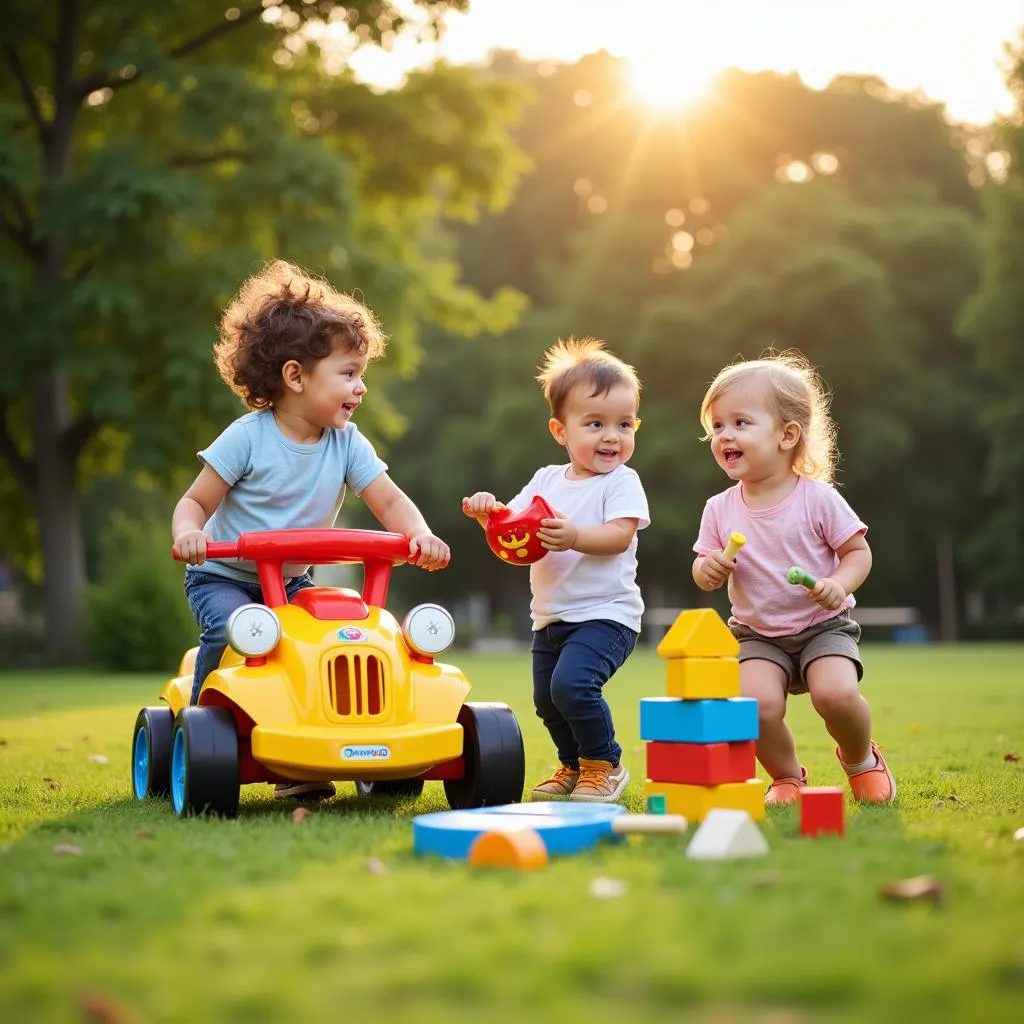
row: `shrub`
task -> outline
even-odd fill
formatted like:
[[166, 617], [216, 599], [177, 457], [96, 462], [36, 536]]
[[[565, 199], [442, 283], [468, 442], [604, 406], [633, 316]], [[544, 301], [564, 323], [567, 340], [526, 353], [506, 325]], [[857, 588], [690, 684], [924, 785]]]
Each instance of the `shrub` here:
[[100, 579], [87, 589], [84, 619], [85, 643], [91, 658], [104, 668], [120, 671], [164, 671], [169, 675], [174, 672], [185, 649], [197, 642], [198, 631], [182, 590], [183, 567], [171, 560], [166, 525], [133, 521], [124, 516], [116, 516], [103, 538]]

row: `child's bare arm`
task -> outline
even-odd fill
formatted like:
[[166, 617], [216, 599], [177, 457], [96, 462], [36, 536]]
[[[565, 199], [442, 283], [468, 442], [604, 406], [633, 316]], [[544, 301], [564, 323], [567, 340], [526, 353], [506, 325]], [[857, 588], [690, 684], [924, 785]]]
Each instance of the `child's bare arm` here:
[[226, 481], [207, 464], [200, 472], [183, 496], [179, 499], [172, 516], [173, 553], [175, 558], [194, 564], [201, 564], [205, 561], [207, 537], [204, 530], [206, 524], [230, 488]]
[[810, 596], [823, 607], [829, 610], [839, 609], [848, 595], [853, 593], [863, 584], [870, 572], [872, 564], [872, 552], [863, 534], [856, 534], [835, 551], [840, 563], [831, 576], [818, 580], [817, 584], [810, 592]]
[[541, 527], [537, 535], [545, 549], [555, 551], [573, 550], [585, 554], [608, 556], [620, 554], [628, 549], [636, 533], [638, 522], [635, 518], [623, 518], [610, 521], [599, 526], [578, 527], [567, 518], [560, 516], [555, 518], [541, 520]]
[[449, 562], [450, 552], [448, 545], [433, 534], [417, 506], [394, 482], [385, 471], [363, 490], [361, 497], [384, 528], [389, 531], [402, 534], [410, 540], [410, 562], [426, 569], [443, 568]]

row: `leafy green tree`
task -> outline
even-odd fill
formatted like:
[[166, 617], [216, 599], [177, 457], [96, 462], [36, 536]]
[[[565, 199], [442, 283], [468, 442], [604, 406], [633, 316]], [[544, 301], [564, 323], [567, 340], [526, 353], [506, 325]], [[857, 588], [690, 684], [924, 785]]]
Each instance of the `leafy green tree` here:
[[979, 290], [965, 309], [961, 327], [974, 348], [985, 388], [973, 412], [982, 424], [984, 441], [979, 457], [985, 469], [984, 487], [975, 506], [977, 526], [972, 550], [979, 582], [1008, 602], [1022, 600], [1024, 592], [1024, 449], [1019, 442], [1024, 430], [1024, 296], [1024, 125], [1024, 36], [1015, 47], [1008, 83], [1016, 98], [1017, 114], [999, 126], [997, 143], [1009, 160], [1005, 180], [988, 184], [984, 191], [986, 222], [983, 268]]
[[[126, 466], [156, 474], [182, 462], [239, 408], [211, 369], [210, 351], [219, 307], [260, 259], [288, 257], [364, 294], [388, 326], [393, 342], [378, 381], [413, 372], [419, 359], [418, 324], [434, 322], [455, 333], [513, 324], [521, 301], [507, 288], [485, 299], [461, 282], [456, 255], [439, 228], [440, 218], [468, 218], [506, 202], [524, 161], [505, 128], [518, 115], [519, 91], [499, 81], [481, 82], [467, 70], [442, 66], [412, 75], [403, 89], [381, 95], [356, 82], [327, 46], [343, 25], [351, 42], [388, 44], [409, 27], [410, 6], [377, 0], [253, 3], [217, 10], [198, 0], [66, 0], [50, 5], [11, 0], [0, 23], [0, 303], [5, 319], [0, 401], [0, 489], [7, 558], [41, 569], [53, 655], [69, 654], [85, 575], [79, 506], [81, 492], [95, 474]], [[393, 436], [401, 422], [378, 391], [362, 424], [379, 437]], [[466, 0], [415, 0], [427, 31], [435, 31], [445, 10], [466, 8]]]

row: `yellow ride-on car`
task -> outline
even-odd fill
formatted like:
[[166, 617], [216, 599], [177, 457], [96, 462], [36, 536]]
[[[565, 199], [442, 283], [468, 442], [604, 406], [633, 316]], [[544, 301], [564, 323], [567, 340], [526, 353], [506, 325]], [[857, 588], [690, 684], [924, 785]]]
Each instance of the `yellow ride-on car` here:
[[[137, 716], [132, 743], [132, 787], [137, 800], [168, 796], [177, 816], [207, 811], [229, 817], [238, 813], [240, 785], [258, 782], [353, 781], [361, 795], [420, 794], [425, 780], [442, 780], [450, 807], [457, 809], [518, 802], [522, 796], [525, 766], [522, 737], [515, 715], [505, 703], [467, 703], [471, 685], [458, 667], [433, 661], [454, 639], [454, 623], [448, 612], [437, 604], [418, 604], [400, 623], [384, 608], [392, 567], [406, 562], [409, 540], [398, 534], [362, 530], [318, 529], [244, 533], [236, 542], [208, 543], [208, 558], [245, 558], [255, 563], [265, 603], [244, 605], [233, 613], [227, 625], [228, 647], [218, 668], [205, 679], [196, 706], [190, 706], [196, 648], [186, 652], [177, 675], [162, 687], [159, 705], [143, 708]], [[282, 568], [286, 564], [363, 563], [363, 591], [315, 586], [286, 597]]]

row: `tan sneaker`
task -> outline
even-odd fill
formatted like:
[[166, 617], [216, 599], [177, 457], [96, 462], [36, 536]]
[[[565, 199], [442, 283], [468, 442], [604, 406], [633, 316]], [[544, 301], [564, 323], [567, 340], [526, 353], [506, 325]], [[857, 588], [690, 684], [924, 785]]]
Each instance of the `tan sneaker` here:
[[623, 763], [616, 766], [607, 761], [580, 758], [580, 776], [569, 798], [573, 801], [614, 803], [623, 795], [630, 780], [630, 774]]
[[333, 782], [297, 782], [277, 783], [274, 788], [274, 798], [303, 798], [313, 800], [330, 798], [336, 795], [336, 788]]
[[532, 800], [542, 801], [563, 800], [568, 800], [580, 775], [579, 771], [562, 764], [550, 777], [536, 787], [532, 792]]

